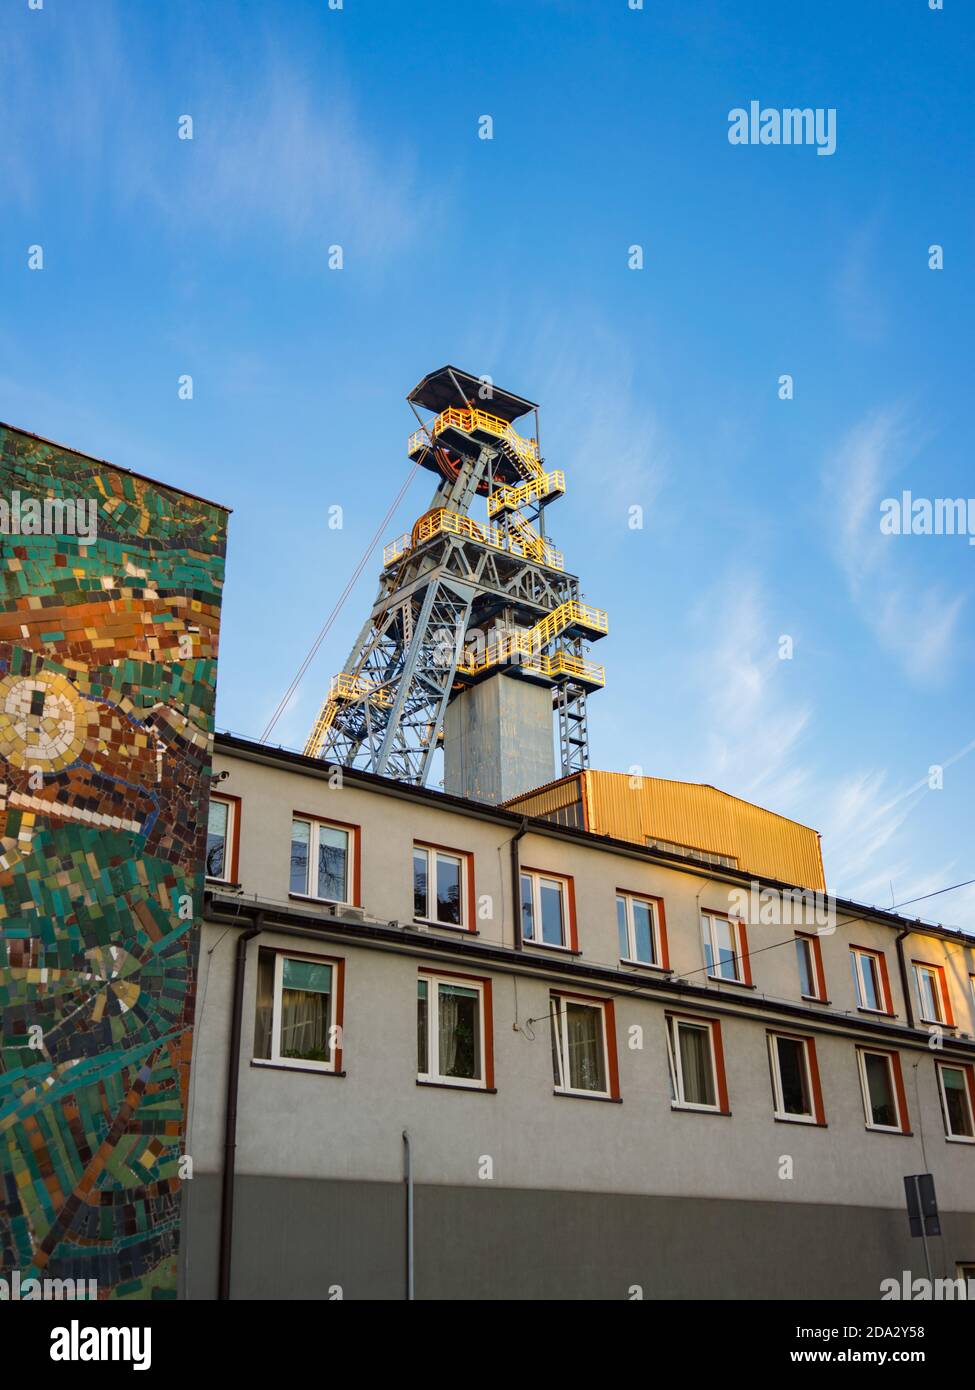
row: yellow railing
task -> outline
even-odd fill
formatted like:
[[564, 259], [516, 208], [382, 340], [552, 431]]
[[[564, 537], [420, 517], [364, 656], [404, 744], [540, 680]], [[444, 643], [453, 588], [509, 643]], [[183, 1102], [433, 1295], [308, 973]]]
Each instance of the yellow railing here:
[[346, 672], [341, 672], [332, 677], [328, 698], [337, 701], [356, 701], [367, 696], [375, 703], [387, 707], [392, 705], [393, 698], [390, 692], [383, 688], [378, 688], [366, 678]]
[[465, 660], [458, 663], [458, 674], [476, 675], [497, 665], [517, 662], [525, 672], [538, 674], [547, 679], [557, 679], [562, 676], [578, 679], [586, 683], [601, 686], [605, 685], [605, 669], [601, 664], [589, 661], [572, 653], [561, 651], [548, 655], [538, 651], [537, 628], [506, 632], [495, 638], [483, 651], [471, 653]]
[[541, 654], [532, 644], [530, 630], [525, 629], [504, 632], [495, 638], [482, 650], [472, 649], [458, 664], [457, 669], [459, 673], [474, 675], [492, 666], [524, 657], [527, 664], [533, 664], [542, 659]]
[[326, 737], [333, 722], [338, 706], [334, 700], [326, 699], [321, 708], [315, 724], [306, 742], [304, 754], [309, 757], [318, 757], [322, 750]]
[[411, 547], [411, 538], [408, 533], [402, 535], [385, 545], [383, 555], [384, 566], [388, 566], [408, 551]]
[[318, 717], [306, 743], [304, 751], [306, 756], [317, 757], [320, 753], [340, 705], [367, 698], [373, 703], [386, 707], [393, 705], [393, 693], [383, 688], [377, 688], [364, 678], [347, 672], [342, 672], [332, 677], [328, 695], [321, 707]]
[[560, 651], [547, 658], [549, 669], [543, 673], [553, 677], [564, 675], [577, 678], [585, 682], [601, 686], [605, 686], [605, 669], [602, 664], [589, 661], [568, 652]]
[[565, 475], [561, 469], [541, 474], [517, 487], [502, 487], [488, 498], [487, 508], [490, 516], [494, 517], [505, 511], [514, 510], [554, 494], [562, 495], [565, 491]]
[[510, 423], [487, 412], [470, 408], [464, 409], [449, 406], [425, 427], [412, 433], [408, 442], [408, 453], [411, 457], [446, 429], [452, 427], [468, 435], [480, 430], [505, 442], [531, 476], [541, 474], [539, 450], [536, 440], [523, 438], [515, 431]]
[[512, 516], [509, 523], [509, 539], [519, 544], [522, 548], [524, 554], [530, 558], [543, 561], [546, 547], [546, 543], [535, 529], [526, 521], [516, 516]]
[[562, 632], [575, 624], [601, 634], [608, 632], [608, 617], [605, 611], [575, 600], [569, 600], [556, 608], [530, 630], [535, 637], [537, 646], [544, 647]]
[[413, 538], [403, 536], [389, 543], [384, 549], [384, 564], [389, 566], [414, 544], [420, 544], [442, 533], [462, 536], [495, 549], [540, 562], [551, 568], [564, 569], [564, 558], [561, 552], [535, 535], [534, 542], [507, 535], [496, 526], [480, 524], [467, 515], [444, 509], [438, 509], [422, 517], [415, 526]]

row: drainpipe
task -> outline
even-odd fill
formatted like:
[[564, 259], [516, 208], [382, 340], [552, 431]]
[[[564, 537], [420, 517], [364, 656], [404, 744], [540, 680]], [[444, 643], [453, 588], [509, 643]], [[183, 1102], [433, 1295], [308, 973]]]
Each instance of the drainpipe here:
[[518, 848], [518, 843], [528, 830], [529, 826], [529, 819], [523, 816], [520, 828], [510, 841], [512, 884], [513, 916], [513, 932], [515, 949], [523, 950], [523, 936], [521, 912], [520, 885], [520, 864]]
[[903, 941], [910, 933], [910, 928], [903, 928], [896, 938], [896, 945], [899, 970], [908, 1024], [912, 1028], [916, 1027], [909, 983], [909, 978], [903, 951]]
[[264, 913], [259, 910], [252, 925], [239, 936], [236, 949], [231, 1016], [231, 1031], [228, 1064], [220, 1227], [219, 1256], [218, 1300], [226, 1301], [230, 1298], [235, 1176], [235, 1161], [243, 998], [247, 948], [250, 939], [260, 934], [263, 928]]
[[406, 1189], [406, 1301], [414, 1301], [414, 1194], [412, 1148], [411, 1139], [408, 1131], [404, 1130], [402, 1135], [404, 1144], [404, 1178]]

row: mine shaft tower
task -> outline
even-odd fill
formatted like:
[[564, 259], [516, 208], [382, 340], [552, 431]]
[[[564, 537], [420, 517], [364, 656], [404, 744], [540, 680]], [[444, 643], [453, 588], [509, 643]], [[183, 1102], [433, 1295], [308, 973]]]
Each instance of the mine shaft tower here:
[[[557, 711], [562, 775], [588, 767], [587, 695], [604, 684], [604, 668], [586, 658], [586, 643], [607, 633], [607, 614], [581, 601], [577, 577], [565, 571], [562, 555], [545, 536], [545, 508], [565, 493], [564, 472], [546, 471], [538, 445], [538, 405], [448, 365], [424, 378], [407, 397], [421, 426], [408, 439], [407, 456], [438, 475], [438, 484], [430, 505], [410, 532], [387, 544], [377, 599], [342, 671], [335, 678], [304, 750], [308, 755], [420, 785], [427, 781], [436, 749], [443, 742], [445, 791], [496, 803], [555, 777], [551, 716]], [[515, 420], [535, 414], [535, 438], [525, 438], [514, 429]], [[476, 520], [470, 509], [483, 498], [487, 517]]]

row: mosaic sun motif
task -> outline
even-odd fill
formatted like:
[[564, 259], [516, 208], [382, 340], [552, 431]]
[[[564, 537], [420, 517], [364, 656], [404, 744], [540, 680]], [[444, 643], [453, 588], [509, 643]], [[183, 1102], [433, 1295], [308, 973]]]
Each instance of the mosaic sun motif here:
[[0, 757], [18, 768], [37, 768], [46, 773], [59, 771], [73, 763], [84, 748], [88, 732], [88, 716], [84, 701], [67, 678], [58, 673], [43, 671], [29, 677], [12, 675], [0, 679]]

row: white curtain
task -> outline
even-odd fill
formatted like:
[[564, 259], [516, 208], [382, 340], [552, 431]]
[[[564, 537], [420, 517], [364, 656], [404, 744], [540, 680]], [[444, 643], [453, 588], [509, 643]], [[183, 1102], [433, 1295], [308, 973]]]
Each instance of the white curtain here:
[[706, 1033], [702, 1029], [680, 1026], [679, 1039], [681, 1070], [683, 1081], [684, 1099], [691, 1104], [714, 1104], [713, 1080], [711, 1071], [710, 1050]]
[[438, 1002], [439, 1018], [439, 1065], [442, 1076], [454, 1074], [458, 1048], [458, 1030], [459, 1001], [456, 996], [441, 989]]
[[328, 1011], [329, 997], [324, 994], [287, 989], [282, 989], [280, 1052], [282, 1056], [310, 1060], [327, 1061], [329, 1053], [328, 1042]]

